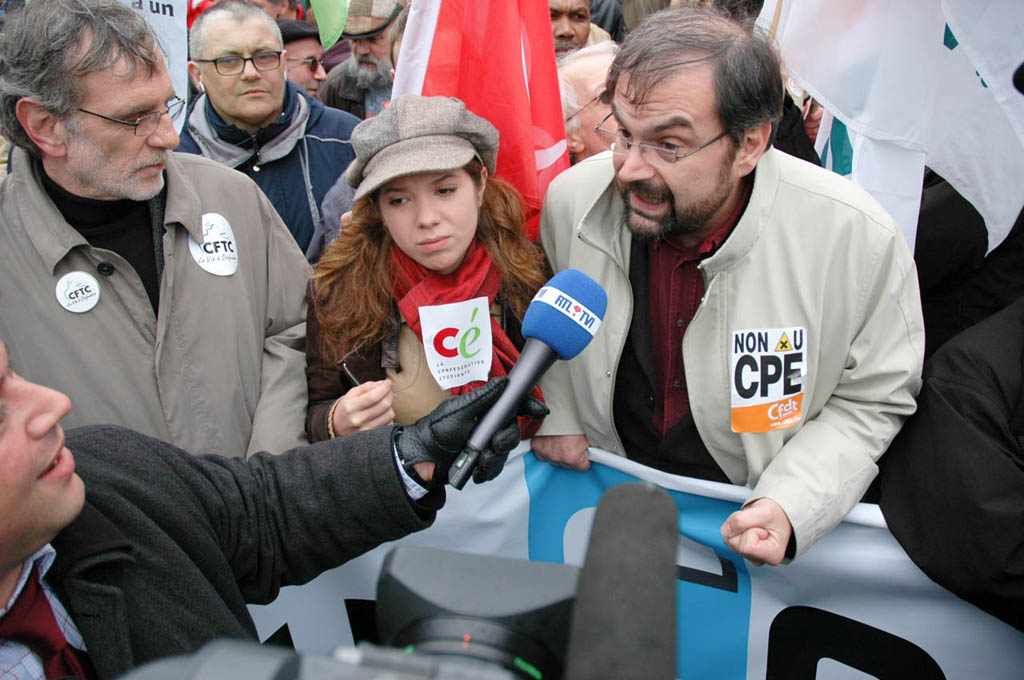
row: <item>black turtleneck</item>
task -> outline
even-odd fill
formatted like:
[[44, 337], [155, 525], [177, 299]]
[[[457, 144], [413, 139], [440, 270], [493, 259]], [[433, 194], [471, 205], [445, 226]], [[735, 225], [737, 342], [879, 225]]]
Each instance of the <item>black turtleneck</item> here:
[[[152, 235], [153, 231], [148, 201], [116, 200], [99, 200], [74, 195], [57, 184], [39, 167], [45, 190], [65, 220], [85, 238], [92, 247], [113, 251], [126, 260], [139, 276], [150, 300], [155, 314], [158, 310], [159, 298], [159, 282]], [[113, 268], [106, 272], [101, 267], [100, 274], [109, 275]]]

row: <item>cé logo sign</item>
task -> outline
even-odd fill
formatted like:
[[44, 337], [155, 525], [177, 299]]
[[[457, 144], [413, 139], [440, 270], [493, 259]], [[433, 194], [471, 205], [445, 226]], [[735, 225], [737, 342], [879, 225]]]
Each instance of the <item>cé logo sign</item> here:
[[480, 308], [474, 308], [469, 321], [469, 326], [460, 333], [460, 329], [452, 326], [445, 327], [438, 331], [434, 338], [433, 347], [440, 356], [447, 358], [454, 358], [460, 355], [464, 358], [471, 358], [479, 354], [480, 349], [477, 345], [482, 333], [480, 327], [474, 324]]

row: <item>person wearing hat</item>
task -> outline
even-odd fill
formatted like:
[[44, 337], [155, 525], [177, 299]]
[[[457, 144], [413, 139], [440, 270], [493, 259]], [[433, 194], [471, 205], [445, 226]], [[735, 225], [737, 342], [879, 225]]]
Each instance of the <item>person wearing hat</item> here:
[[189, 75], [201, 93], [191, 105], [177, 151], [198, 154], [249, 175], [266, 195], [304, 252], [321, 220], [321, 208], [324, 197], [354, 157], [348, 139], [359, 119], [323, 105], [286, 77], [286, 66], [294, 55], [286, 50], [279, 25], [256, 6], [237, 0], [223, 0], [199, 16], [189, 33]]
[[283, 44], [287, 54], [286, 74], [289, 80], [305, 90], [312, 97], [316, 97], [321, 84], [328, 76], [322, 61], [324, 50], [320, 41], [318, 28], [306, 21], [291, 19], [277, 19], [276, 23], [281, 31]]
[[[359, 124], [351, 137], [356, 156], [346, 175], [355, 190], [352, 220], [325, 251], [311, 280], [307, 321], [308, 436], [315, 442], [388, 424], [413, 422], [449, 395], [472, 391], [489, 378], [505, 375], [517, 359], [523, 343], [519, 324], [534, 294], [546, 281], [547, 268], [541, 249], [524, 236], [521, 200], [514, 187], [494, 177], [499, 132], [455, 98], [404, 95], [379, 115]], [[535, 418], [520, 421], [524, 437], [530, 437], [541, 423]]]
[[352, 56], [332, 69], [319, 94], [320, 99], [328, 106], [348, 112], [360, 118], [367, 118], [379, 113], [390, 99], [393, 82], [392, 70], [393, 66], [390, 57], [390, 33], [395, 20], [403, 8], [403, 4], [397, 0], [350, 0], [347, 19], [342, 36], [350, 40], [352, 48]]

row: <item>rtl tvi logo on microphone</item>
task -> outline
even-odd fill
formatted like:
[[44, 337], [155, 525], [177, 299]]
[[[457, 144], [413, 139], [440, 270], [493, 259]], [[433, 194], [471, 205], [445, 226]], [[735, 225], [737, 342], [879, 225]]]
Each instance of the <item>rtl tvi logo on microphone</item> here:
[[601, 323], [601, 319], [584, 305], [562, 291], [552, 287], [546, 286], [540, 289], [534, 299], [554, 307], [574, 321], [592, 335], [594, 335]]

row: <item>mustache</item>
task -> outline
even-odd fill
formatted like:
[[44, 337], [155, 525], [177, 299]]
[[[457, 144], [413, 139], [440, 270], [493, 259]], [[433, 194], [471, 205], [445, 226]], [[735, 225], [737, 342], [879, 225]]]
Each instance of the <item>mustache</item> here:
[[668, 187], [644, 180], [625, 183], [619, 183], [619, 188], [623, 198], [628, 198], [631, 193], [646, 202], [656, 203], [668, 201], [672, 202], [674, 198]]
[[151, 157], [136, 163], [131, 172], [137, 172], [145, 168], [158, 164], [166, 164], [169, 155], [169, 151], [162, 151], [155, 154]]
[[554, 46], [556, 52], [565, 52], [577, 50], [581, 47], [576, 41], [567, 39], [555, 39]]

